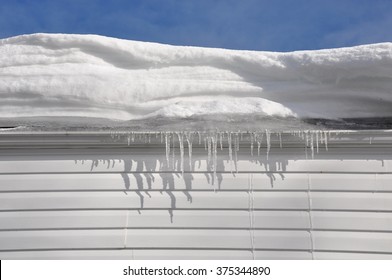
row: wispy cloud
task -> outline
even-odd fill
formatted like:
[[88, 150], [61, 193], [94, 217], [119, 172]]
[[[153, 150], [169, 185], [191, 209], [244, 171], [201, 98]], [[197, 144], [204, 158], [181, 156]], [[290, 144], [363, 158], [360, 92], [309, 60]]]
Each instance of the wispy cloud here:
[[392, 18], [388, 17], [384, 17], [376, 20], [361, 22], [354, 25], [351, 25], [343, 29], [324, 35], [323, 42], [328, 45], [333, 45], [336, 47], [349, 46], [354, 45], [375, 43], [376, 42], [392, 42]]

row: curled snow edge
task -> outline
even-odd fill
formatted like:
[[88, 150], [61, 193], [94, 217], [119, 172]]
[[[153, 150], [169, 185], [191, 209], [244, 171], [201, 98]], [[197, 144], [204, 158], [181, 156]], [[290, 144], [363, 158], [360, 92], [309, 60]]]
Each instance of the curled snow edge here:
[[237, 115], [256, 114], [261, 116], [334, 119], [341, 118], [380, 118], [392, 116], [392, 43], [385, 43], [337, 49], [283, 53], [174, 46], [117, 39], [94, 35], [48, 34], [31, 34], [0, 40], [0, 115], [4, 118], [27, 117], [95, 117], [122, 120], [134, 120], [161, 117], [188, 117], [225, 114]]

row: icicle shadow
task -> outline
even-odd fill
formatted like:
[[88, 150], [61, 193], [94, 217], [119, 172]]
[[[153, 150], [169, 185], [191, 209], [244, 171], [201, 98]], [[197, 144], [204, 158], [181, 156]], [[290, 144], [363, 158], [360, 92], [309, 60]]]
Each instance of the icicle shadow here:
[[170, 207], [168, 210], [170, 217], [171, 223], [173, 223], [173, 211], [176, 207], [176, 198], [173, 192], [175, 190], [174, 175], [171, 173], [160, 173], [160, 176], [162, 180], [162, 184], [163, 184], [161, 193], [166, 192], [170, 198]]

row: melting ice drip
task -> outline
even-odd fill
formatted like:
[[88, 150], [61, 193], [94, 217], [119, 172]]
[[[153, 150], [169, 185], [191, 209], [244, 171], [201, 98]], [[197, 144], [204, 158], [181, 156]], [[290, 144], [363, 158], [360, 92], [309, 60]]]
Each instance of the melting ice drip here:
[[[240, 151], [241, 143], [250, 143], [250, 157], [256, 157], [255, 148], [257, 144], [257, 157], [265, 156], [268, 162], [273, 141], [279, 143], [279, 148], [283, 148], [285, 144], [282, 138], [282, 134], [290, 135], [296, 138], [297, 143], [299, 138], [304, 144], [306, 158], [308, 159], [309, 149], [312, 160], [314, 159], [315, 153], [319, 153], [321, 145], [328, 151], [328, 142], [331, 135], [331, 131], [317, 130], [294, 131], [288, 132], [274, 132], [266, 129], [262, 131], [250, 132], [197, 132], [193, 131], [159, 132], [136, 132], [112, 131], [111, 137], [120, 141], [126, 139], [128, 146], [138, 143], [142, 143], [146, 144], [157, 143], [164, 144], [166, 152], [166, 164], [169, 169], [185, 172], [184, 164], [185, 150], [188, 149], [189, 171], [193, 171], [192, 164], [192, 155], [195, 145], [199, 147], [204, 147], [207, 156], [206, 160], [208, 168], [213, 174], [212, 184], [214, 184], [217, 171], [218, 150], [227, 149], [230, 165], [230, 172], [238, 172], [238, 152]], [[179, 168], [175, 167], [176, 147], [179, 147], [180, 163]], [[336, 135], [341, 132], [333, 131]], [[264, 153], [261, 149], [265, 149]]]

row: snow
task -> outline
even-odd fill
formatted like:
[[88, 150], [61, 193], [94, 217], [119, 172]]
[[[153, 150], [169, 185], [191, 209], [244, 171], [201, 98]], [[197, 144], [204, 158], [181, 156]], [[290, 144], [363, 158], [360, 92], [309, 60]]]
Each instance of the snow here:
[[320, 118], [327, 119], [350, 118], [369, 118], [392, 117], [392, 43], [385, 43], [337, 49], [283, 53], [232, 50], [176, 46], [124, 40], [93, 35], [49, 34], [31, 34], [0, 40], [0, 116], [4, 118], [59, 117], [63, 119], [67, 117], [105, 118], [115, 120], [136, 120], [154, 118], [179, 118], [202, 117], [213, 119], [218, 115], [241, 116], [252, 115], [283, 118]]

